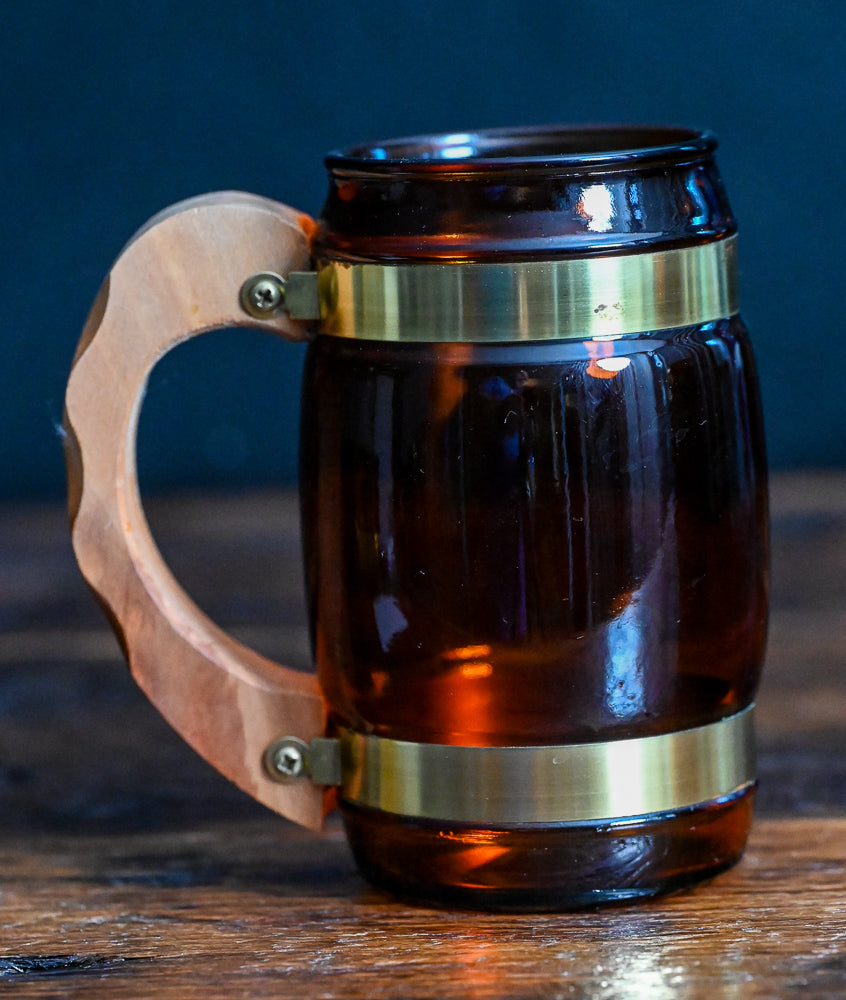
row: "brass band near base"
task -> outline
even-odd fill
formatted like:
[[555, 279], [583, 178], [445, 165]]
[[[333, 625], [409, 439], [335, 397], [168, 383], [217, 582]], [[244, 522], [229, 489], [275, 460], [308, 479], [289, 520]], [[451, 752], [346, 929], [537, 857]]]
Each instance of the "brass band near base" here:
[[751, 707], [728, 718], [696, 728], [649, 737], [557, 746], [475, 747], [405, 742], [345, 731], [341, 733], [341, 798], [350, 803], [408, 817], [486, 825], [612, 821], [678, 810], [723, 797], [749, 786], [755, 779], [753, 712]]
[[728, 317], [737, 312], [735, 237], [678, 249], [624, 255], [505, 263], [348, 264], [329, 261], [319, 263], [320, 332], [333, 336], [381, 341], [491, 343], [567, 339], [605, 338], [689, 326]]

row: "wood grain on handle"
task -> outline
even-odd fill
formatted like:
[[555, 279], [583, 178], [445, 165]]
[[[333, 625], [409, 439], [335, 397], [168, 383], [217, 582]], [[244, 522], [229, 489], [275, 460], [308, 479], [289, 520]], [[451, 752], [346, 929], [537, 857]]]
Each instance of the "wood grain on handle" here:
[[74, 550], [83, 573], [105, 607], [123, 647], [135, 679], [164, 717], [200, 754], [250, 795], [293, 821], [318, 829], [329, 801], [326, 793], [306, 780], [284, 786], [267, 777], [261, 764], [265, 748], [278, 737], [292, 735], [307, 741], [325, 732], [325, 708], [315, 677], [280, 666], [235, 641], [201, 613], [169, 572], [151, 536], [139, 495], [136, 466], [137, 423], [147, 380], [156, 362], [176, 344], [208, 330], [232, 325], [256, 327], [292, 340], [309, 339], [309, 325], [281, 314], [269, 320], [252, 320], [239, 306], [239, 290], [246, 279], [259, 271], [287, 272], [310, 268], [307, 232], [312, 220], [278, 203], [234, 191], [189, 200], [163, 212], [140, 230], [119, 257], [97, 297], [80, 342], [69, 379], [65, 407], [66, 448]]

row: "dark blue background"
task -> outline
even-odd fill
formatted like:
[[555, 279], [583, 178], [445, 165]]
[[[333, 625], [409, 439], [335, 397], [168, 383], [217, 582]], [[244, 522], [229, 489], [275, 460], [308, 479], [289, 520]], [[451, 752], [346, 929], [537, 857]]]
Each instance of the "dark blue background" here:
[[[195, 193], [224, 188], [254, 190], [317, 214], [326, 188], [321, 157], [328, 148], [396, 134], [542, 122], [658, 121], [714, 128], [721, 140], [719, 160], [740, 223], [743, 312], [755, 340], [765, 399], [772, 465], [840, 465], [846, 462], [846, 404], [839, 358], [843, 319], [845, 99], [843, 62], [846, 7], [840, 0], [714, 0], [696, 5], [647, 0], [498, 2], [489, 0], [255, 2], [155, 0], [106, 3], [57, 0], [4, 6], [0, 15], [3, 161], [0, 316], [3, 344], [0, 452], [0, 497], [56, 496], [64, 489], [59, 435], [64, 380], [90, 302], [117, 252], [137, 227], [161, 207]], [[300, 350], [254, 333], [230, 331], [194, 341], [173, 353], [155, 371], [142, 420], [140, 456], [143, 484], [152, 489], [294, 480]]]

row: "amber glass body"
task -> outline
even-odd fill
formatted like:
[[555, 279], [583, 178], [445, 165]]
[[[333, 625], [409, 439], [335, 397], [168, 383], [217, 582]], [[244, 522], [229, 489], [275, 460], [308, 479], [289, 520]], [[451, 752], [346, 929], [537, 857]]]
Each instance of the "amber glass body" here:
[[[753, 358], [743, 323], [736, 317], [674, 330], [648, 331], [611, 340], [577, 339], [523, 343], [384, 343], [319, 336], [309, 350], [305, 378], [301, 484], [307, 583], [316, 666], [334, 724], [394, 739], [475, 746], [579, 743], [660, 734], [717, 721], [752, 702], [763, 657], [767, 599], [767, 514], [763, 433]], [[683, 132], [658, 151], [653, 133], [585, 132], [462, 137], [475, 152], [459, 161], [443, 154], [456, 136], [396, 144], [382, 160], [365, 150], [330, 159], [331, 189], [315, 248], [319, 256], [350, 260], [527, 259], [684, 245], [732, 232], [734, 224], [714, 167], [712, 139]], [[350, 841], [362, 871], [377, 884], [410, 897], [508, 910], [562, 908], [647, 896], [690, 884], [733, 863], [743, 850], [751, 817], [752, 792], [672, 813], [606, 823], [480, 827], [389, 815], [341, 802]], [[579, 192], [601, 182], [620, 211], [602, 233], [591, 230]], [[619, 155], [626, 139], [640, 150]]]

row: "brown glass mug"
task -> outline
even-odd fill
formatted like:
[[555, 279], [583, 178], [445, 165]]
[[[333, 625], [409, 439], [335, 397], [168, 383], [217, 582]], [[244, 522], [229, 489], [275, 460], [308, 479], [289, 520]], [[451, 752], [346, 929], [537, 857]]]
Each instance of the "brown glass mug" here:
[[[108, 611], [138, 682], [165, 717], [204, 757], [257, 799], [295, 821], [317, 828], [337, 800], [360, 868], [374, 883], [413, 898], [493, 908], [565, 908], [655, 895], [712, 875], [739, 858], [749, 831], [755, 780], [752, 706], [763, 657], [767, 599], [767, 504], [763, 429], [753, 357], [737, 308], [734, 221], [715, 164], [713, 135], [677, 128], [593, 127], [504, 130], [400, 139], [329, 155], [329, 196], [319, 221], [255, 196], [226, 192], [179, 204], [148, 223], [121, 254], [98, 297], [80, 343], [67, 391], [66, 422], [74, 544], [82, 570]], [[316, 677], [282, 667], [235, 643], [193, 605], [165, 567], [150, 537], [136, 486], [135, 435], [144, 385], [154, 364], [173, 344], [210, 328], [249, 325], [309, 343], [303, 389], [300, 482], [306, 578]]]

